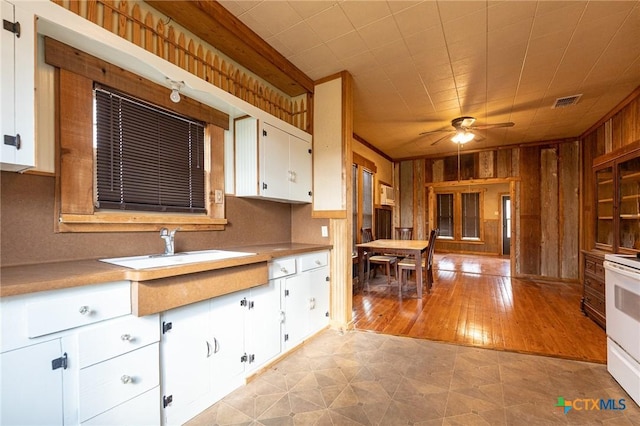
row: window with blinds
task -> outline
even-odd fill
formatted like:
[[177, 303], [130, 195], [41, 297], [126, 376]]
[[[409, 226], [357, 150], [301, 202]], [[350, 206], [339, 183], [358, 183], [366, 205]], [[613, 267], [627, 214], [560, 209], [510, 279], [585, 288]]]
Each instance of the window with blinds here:
[[440, 229], [439, 236], [444, 237], [454, 238], [454, 194], [437, 194], [437, 227]]
[[462, 208], [462, 239], [476, 239], [480, 238], [480, 194], [476, 192], [461, 194]]
[[205, 204], [204, 123], [171, 112], [103, 86], [97, 86], [94, 90], [94, 98], [96, 158], [96, 208], [109, 209], [168, 212], [206, 213]]

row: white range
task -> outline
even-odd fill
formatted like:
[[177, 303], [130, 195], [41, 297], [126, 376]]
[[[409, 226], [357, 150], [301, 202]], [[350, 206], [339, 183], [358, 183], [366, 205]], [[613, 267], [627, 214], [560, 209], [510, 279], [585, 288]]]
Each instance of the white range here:
[[634, 255], [606, 254], [604, 265], [605, 270], [606, 306], [607, 360], [607, 368], [610, 373], [638, 405], [640, 405], [640, 258]]

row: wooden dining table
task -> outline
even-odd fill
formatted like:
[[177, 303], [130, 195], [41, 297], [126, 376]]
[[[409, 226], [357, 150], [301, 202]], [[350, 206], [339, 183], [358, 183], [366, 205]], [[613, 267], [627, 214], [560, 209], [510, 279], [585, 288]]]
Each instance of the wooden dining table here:
[[[365, 257], [364, 259], [365, 252], [371, 253], [388, 254], [403, 256], [412, 256], [416, 259], [423, 259], [428, 248], [429, 244], [429, 240], [406, 240], [384, 239], [373, 240], [373, 241], [356, 245], [358, 252], [358, 275], [359, 283], [364, 283]], [[418, 298], [422, 299], [423, 275], [422, 261], [416, 261], [416, 276], [417, 294]], [[426, 291], [430, 293], [430, 286]]]

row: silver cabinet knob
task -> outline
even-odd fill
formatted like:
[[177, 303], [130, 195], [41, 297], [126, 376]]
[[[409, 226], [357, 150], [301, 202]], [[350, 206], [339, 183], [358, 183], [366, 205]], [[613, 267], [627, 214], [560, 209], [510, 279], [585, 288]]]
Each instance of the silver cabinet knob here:
[[84, 305], [79, 308], [79, 313], [83, 315], [87, 315], [91, 313], [89, 306]]
[[133, 383], [133, 378], [131, 376], [127, 375], [123, 375], [122, 377], [121, 375], [121, 382], [124, 384]]
[[280, 269], [282, 273], [286, 273], [284, 274], [288, 273], [288, 271], [285, 267], [281, 267], [281, 269]]
[[133, 339], [130, 334], [125, 334], [121, 335], [121, 341], [126, 341], [131, 342]]

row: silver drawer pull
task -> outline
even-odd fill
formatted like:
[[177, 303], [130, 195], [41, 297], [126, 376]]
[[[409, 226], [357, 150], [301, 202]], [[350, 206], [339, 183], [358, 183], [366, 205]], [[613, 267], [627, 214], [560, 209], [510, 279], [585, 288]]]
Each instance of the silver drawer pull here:
[[280, 269], [282, 273], [288, 273], [288, 271], [285, 267], [281, 267], [281, 269]]
[[121, 382], [124, 384], [133, 383], [134, 381], [132, 377], [128, 375], [125, 375], [121, 376]]
[[316, 259], [315, 262], [317, 265], [321, 265], [322, 263], [320, 260]]
[[121, 335], [121, 341], [126, 341], [131, 342], [133, 339], [130, 334], [125, 334]]
[[83, 315], [87, 315], [91, 313], [89, 306], [84, 305], [79, 308], [79, 313]]

